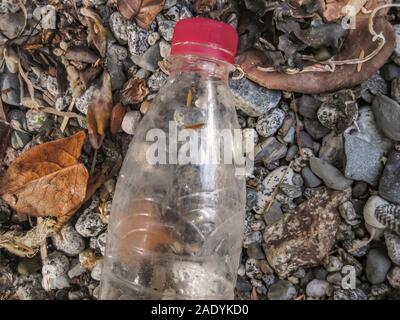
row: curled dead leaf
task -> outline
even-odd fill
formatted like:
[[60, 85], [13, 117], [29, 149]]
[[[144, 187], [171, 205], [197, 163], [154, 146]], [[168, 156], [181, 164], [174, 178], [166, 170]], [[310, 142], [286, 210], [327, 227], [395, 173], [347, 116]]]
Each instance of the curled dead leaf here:
[[87, 125], [90, 143], [94, 149], [98, 149], [101, 145], [104, 138], [106, 128], [109, 126], [110, 118], [113, 105], [112, 102], [112, 97], [111, 78], [108, 72], [104, 72], [102, 78], [102, 82], [101, 87], [96, 89], [92, 96], [92, 100], [89, 105], [88, 109], [87, 118]]
[[133, 77], [126, 82], [121, 92], [122, 97], [121, 99], [124, 104], [137, 104], [142, 102], [146, 97], [149, 93], [149, 89], [147, 88], [145, 80], [137, 77]]
[[110, 130], [113, 135], [117, 134], [120, 130], [124, 115], [125, 115], [125, 108], [122, 103], [118, 103], [113, 107], [110, 120]]
[[158, 14], [160, 13], [164, 6], [165, 0], [118, 0], [117, 5], [119, 11], [125, 18], [129, 19], [134, 18], [136, 22], [140, 27], [144, 28], [148, 28]]
[[[283, 73], [275, 71], [268, 71], [260, 70], [259, 67], [265, 68], [272, 67], [273, 63], [260, 51], [252, 50], [246, 52], [239, 57], [237, 62], [250, 80], [270, 89], [280, 90], [311, 94], [336, 91], [340, 89], [356, 86], [370, 78], [375, 72], [381, 68], [393, 52], [395, 44], [395, 36], [392, 25], [387, 21], [385, 17], [380, 16], [375, 18], [374, 23], [374, 28], [378, 34], [382, 32], [386, 40], [386, 43], [377, 55], [368, 61], [363, 63], [361, 72], [357, 72], [357, 64], [340, 65], [336, 67], [335, 72], [310, 72], [291, 74]], [[340, 53], [336, 56], [334, 60], [339, 61], [358, 58], [363, 50], [366, 56], [375, 50], [378, 46], [377, 42], [372, 42], [372, 36], [369, 32], [367, 18], [360, 17], [357, 21], [357, 28], [350, 31], [346, 38]]]
[[45, 216], [52, 217], [60, 217], [80, 206], [85, 197], [87, 184], [89, 175], [85, 166], [78, 161], [86, 134], [82, 131], [70, 137], [45, 143], [34, 147], [24, 153], [13, 162], [0, 182], [0, 194], [7, 203], [20, 214], [31, 216], [41, 217]]
[[84, 46], [73, 46], [68, 48], [65, 54], [65, 56], [68, 60], [72, 60], [87, 63], [95, 63], [98, 59], [99, 58], [93, 51], [88, 48]]
[[101, 17], [97, 13], [90, 9], [86, 8], [81, 8], [80, 13], [85, 17], [87, 26], [89, 31], [88, 32], [88, 42], [93, 44], [100, 53], [101, 57], [105, 57], [107, 44], [107, 31], [103, 25]]

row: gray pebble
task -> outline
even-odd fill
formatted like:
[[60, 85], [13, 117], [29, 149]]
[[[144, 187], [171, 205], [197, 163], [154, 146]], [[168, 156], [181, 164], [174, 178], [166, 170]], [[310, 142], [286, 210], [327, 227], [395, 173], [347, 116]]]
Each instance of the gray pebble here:
[[384, 234], [385, 242], [387, 247], [388, 253], [389, 258], [391, 259], [393, 263], [400, 266], [400, 236], [390, 231], [385, 231]]
[[97, 236], [106, 226], [102, 220], [101, 219], [98, 213], [92, 211], [87, 209], [83, 213], [79, 218], [75, 224], [75, 228], [78, 233], [84, 237], [90, 237]]
[[29, 109], [26, 113], [27, 129], [31, 132], [36, 132], [40, 130], [44, 124], [47, 118], [47, 116], [45, 112], [38, 110], [33, 109]]
[[163, 85], [165, 84], [167, 77], [162, 71], [158, 70], [152, 74], [148, 79], [147, 84], [149, 88], [152, 92], [156, 92], [160, 90]]
[[366, 182], [373, 186], [377, 185], [383, 169], [383, 165], [381, 160], [383, 153], [380, 147], [377, 147], [373, 144], [349, 134], [344, 134], [345, 142], [345, 152], [346, 158], [345, 175], [346, 177], [354, 180]]
[[163, 20], [165, 21], [159, 21], [158, 24], [158, 30], [163, 38], [168, 42], [172, 40], [174, 27], [175, 27], [175, 21]]
[[260, 86], [243, 77], [242, 79], [238, 80], [230, 80], [230, 86], [235, 99], [235, 106], [246, 114], [251, 117], [258, 117], [268, 112], [274, 108], [278, 105], [281, 99], [282, 95], [280, 91], [273, 91]]
[[251, 258], [259, 260], [261, 259], [265, 259], [265, 255], [261, 246], [259, 243], [253, 243], [248, 246], [246, 250], [248, 256]]
[[56, 251], [51, 253], [50, 253], [44, 261], [43, 263], [42, 272], [43, 276], [47, 275], [53, 278], [63, 275], [67, 273], [69, 269], [69, 261], [67, 257], [63, 254], [60, 252]]
[[13, 131], [11, 137], [11, 144], [14, 149], [18, 150], [22, 149], [30, 142], [32, 138], [30, 134], [20, 131]]
[[336, 300], [367, 300], [367, 295], [360, 289], [339, 289], [334, 291], [333, 299]]
[[329, 283], [327, 281], [315, 279], [308, 283], [308, 284], [306, 288], [306, 292], [307, 296], [317, 298], [321, 298], [326, 295], [327, 292], [329, 287]]
[[76, 99], [75, 106], [77, 110], [86, 115], [88, 110], [89, 105], [92, 99], [93, 94], [96, 88], [94, 85], [92, 85], [78, 98]]
[[299, 113], [304, 117], [311, 119], [317, 119], [317, 112], [322, 103], [320, 100], [314, 98], [314, 97], [306, 95], [303, 95], [297, 100]]
[[244, 277], [238, 275], [236, 285], [236, 289], [242, 292], [249, 292], [251, 291], [253, 287], [251, 283]]
[[379, 184], [379, 194], [385, 199], [396, 204], [400, 204], [400, 151], [393, 150], [390, 154], [387, 161], [381, 178]]
[[254, 158], [255, 161], [262, 161], [265, 163], [269, 163], [284, 158], [287, 153], [287, 146], [281, 143], [274, 137], [269, 137], [255, 147], [254, 152], [255, 155]]
[[305, 130], [310, 134], [313, 139], [318, 140], [327, 135], [331, 130], [325, 127], [317, 120], [310, 119], [306, 118], [304, 118], [304, 122]]
[[301, 172], [301, 174], [304, 180], [304, 185], [307, 187], [314, 188], [320, 185], [321, 185], [322, 181], [315, 175], [309, 167], [304, 167]]
[[391, 269], [387, 276], [387, 279], [389, 283], [392, 287], [396, 289], [400, 289], [400, 267], [396, 266], [395, 267]]
[[272, 284], [269, 288], [268, 295], [268, 299], [271, 300], [290, 300], [296, 296], [297, 292], [297, 291], [295, 287], [289, 281], [285, 280], [278, 280], [276, 283]]
[[160, 47], [158, 43], [149, 48], [145, 53], [140, 56], [136, 55], [131, 55], [131, 58], [134, 63], [140, 67], [146, 70], [153, 72], [158, 68], [158, 63], [161, 59], [160, 51]]
[[378, 95], [374, 100], [372, 105], [377, 125], [384, 133], [387, 137], [391, 139], [396, 141], [400, 141], [400, 125], [399, 127], [400, 119], [400, 105], [395, 101], [386, 96], [382, 95]]
[[1, 97], [1, 98], [3, 102], [13, 106], [19, 106], [20, 104], [20, 86], [19, 82], [18, 75], [13, 73], [2, 73], [0, 76], [0, 89], [2, 90]]
[[281, 207], [281, 205], [276, 201], [274, 201], [271, 206], [268, 212], [264, 213], [263, 218], [267, 225], [271, 225], [282, 218], [283, 214]]
[[324, 181], [326, 186], [335, 190], [344, 190], [351, 186], [352, 180], [345, 178], [341, 172], [333, 166], [327, 162], [313, 156], [310, 160], [310, 166], [312, 171], [320, 178]]
[[75, 230], [71, 224], [66, 224], [59, 233], [53, 236], [52, 239], [53, 244], [57, 250], [61, 251], [70, 256], [74, 256], [77, 255], [85, 249], [85, 244], [84, 240], [80, 234]]
[[105, 255], [106, 244], [107, 236], [107, 232], [103, 232], [105, 233], [101, 233], [97, 238], [97, 246], [103, 256]]
[[274, 109], [270, 112], [259, 117], [257, 122], [256, 129], [259, 134], [260, 135], [264, 137], [269, 137], [275, 134], [282, 125], [284, 119], [286, 115], [286, 113], [281, 109], [278, 108]]
[[371, 284], [379, 284], [385, 281], [388, 272], [391, 266], [391, 262], [387, 256], [386, 252], [381, 249], [372, 249], [367, 253], [367, 258], [365, 270], [366, 275], [368, 279]]
[[365, 195], [368, 191], [368, 184], [362, 181], [359, 181], [354, 184], [352, 188], [352, 196], [355, 198], [359, 198]]
[[141, 119], [141, 115], [139, 111], [130, 111], [125, 114], [125, 115], [122, 122], [121, 127], [124, 132], [131, 135], [134, 135], [138, 125]]

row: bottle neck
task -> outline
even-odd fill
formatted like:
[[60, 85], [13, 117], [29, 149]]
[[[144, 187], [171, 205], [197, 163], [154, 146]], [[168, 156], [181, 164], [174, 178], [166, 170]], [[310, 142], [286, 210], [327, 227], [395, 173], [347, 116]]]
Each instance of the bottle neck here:
[[181, 55], [177, 56], [172, 56], [170, 59], [171, 65], [170, 72], [172, 76], [182, 73], [196, 73], [208, 77], [213, 77], [219, 80], [223, 81], [227, 83], [229, 78], [229, 73], [234, 71], [234, 66], [224, 61], [213, 59], [206, 57], [199, 56], [193, 55]]

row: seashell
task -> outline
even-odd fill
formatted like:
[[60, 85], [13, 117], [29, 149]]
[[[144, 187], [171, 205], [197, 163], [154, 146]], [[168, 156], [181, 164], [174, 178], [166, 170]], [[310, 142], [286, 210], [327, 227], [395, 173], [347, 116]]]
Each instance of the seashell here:
[[380, 222], [377, 218], [375, 214], [376, 209], [380, 206], [385, 205], [389, 204], [388, 203], [387, 201], [378, 196], [371, 196], [366, 203], [363, 210], [363, 213], [366, 225], [367, 225], [374, 228], [382, 230], [386, 228], [386, 226]]

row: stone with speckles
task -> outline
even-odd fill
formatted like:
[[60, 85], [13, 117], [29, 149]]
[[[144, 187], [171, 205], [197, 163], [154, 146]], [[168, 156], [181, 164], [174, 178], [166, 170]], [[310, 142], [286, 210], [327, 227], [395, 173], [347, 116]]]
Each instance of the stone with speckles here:
[[340, 192], [322, 188], [317, 191], [315, 196], [299, 205], [297, 208], [285, 214], [282, 219], [272, 225], [266, 227], [264, 234], [264, 249], [269, 263], [275, 270], [280, 278], [285, 278], [300, 267], [316, 266], [322, 263], [324, 258], [327, 256], [335, 241], [335, 237], [340, 221], [338, 210], [338, 206], [351, 198], [351, 188]]

